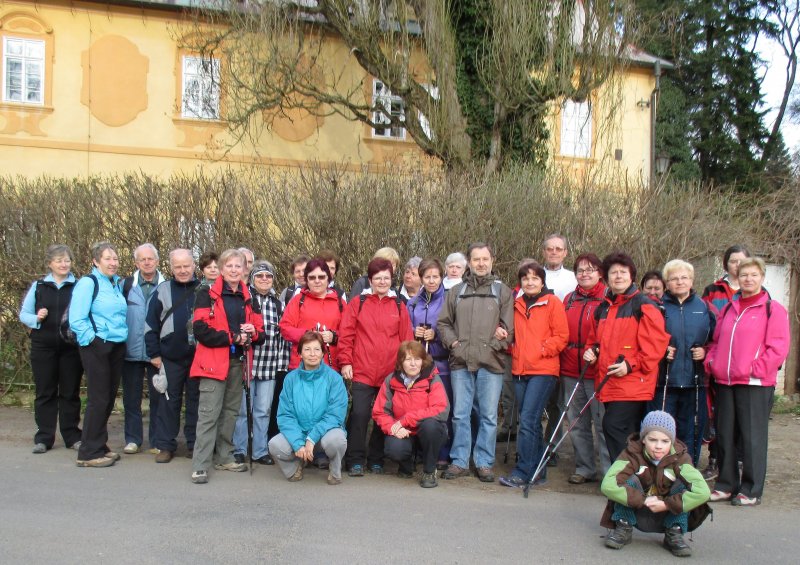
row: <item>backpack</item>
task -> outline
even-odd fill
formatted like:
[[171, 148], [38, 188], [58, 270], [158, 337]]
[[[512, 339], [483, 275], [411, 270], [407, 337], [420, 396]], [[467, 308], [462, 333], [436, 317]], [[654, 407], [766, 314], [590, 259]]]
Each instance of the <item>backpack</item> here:
[[[194, 335], [193, 326], [194, 314], [196, 306], [198, 293], [202, 290], [209, 290], [212, 286], [204, 282], [197, 285], [194, 291], [194, 300], [191, 311], [186, 324], [187, 336], [187, 341], [190, 346], [195, 346], [197, 342]], [[213, 316], [214, 303], [212, 300], [211, 311]], [[166, 319], [166, 315], [161, 320]]]
[[500, 280], [494, 280], [491, 284], [491, 294], [477, 294], [479, 293], [465, 295], [465, 291], [467, 287], [467, 283], [460, 283], [458, 293], [456, 299], [456, 307], [460, 301], [464, 298], [475, 298], [494, 297], [498, 303], [499, 308], [501, 305], [500, 290], [503, 284]]
[[[72, 345], [77, 345], [78, 343], [76, 335], [69, 325], [69, 314], [72, 302], [69, 304], [63, 313], [59, 327], [59, 337], [66, 343]], [[91, 274], [87, 276], [93, 280], [94, 287], [90, 303], [88, 317], [94, 331], [96, 332], [97, 328], [91, 313], [91, 307], [99, 292], [99, 282], [94, 274]]]
[[[400, 315], [403, 302], [399, 294], [395, 294], [394, 298], [398, 309], [398, 313]], [[366, 294], [360, 294], [359, 297], [359, 303], [358, 314], [360, 314], [364, 303], [368, 295]]]

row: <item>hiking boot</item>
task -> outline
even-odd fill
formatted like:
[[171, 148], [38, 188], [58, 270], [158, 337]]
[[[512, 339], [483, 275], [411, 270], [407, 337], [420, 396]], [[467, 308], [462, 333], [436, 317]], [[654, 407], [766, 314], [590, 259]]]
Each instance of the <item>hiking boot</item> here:
[[206, 471], [194, 471], [191, 476], [191, 479], [194, 484], [206, 484], [208, 481], [208, 476]]
[[329, 473], [327, 479], [327, 484], [332, 486], [335, 485], [341, 484], [342, 480], [341, 478], [337, 478], [333, 477], [333, 475]]
[[43, 443], [36, 443], [33, 448], [32, 451], [33, 454], [41, 454], [46, 453], [47, 449], [46, 445]]
[[105, 456], [103, 457], [97, 458], [89, 460], [76, 460], [76, 465], [79, 467], [92, 467], [96, 468], [109, 467], [115, 464], [115, 459]]
[[168, 463], [172, 460], [174, 455], [172, 451], [162, 450], [155, 458], [155, 463]]
[[715, 459], [709, 458], [708, 464], [706, 468], [702, 473], [703, 478], [707, 481], [713, 480], [713, 479], [717, 478], [718, 474], [718, 468]]
[[121, 457], [118, 453], [111, 451], [109, 451], [105, 453], [105, 457], [111, 458], [115, 461], [120, 461]]
[[526, 482], [523, 478], [513, 475], [508, 476], [500, 476], [499, 483], [504, 486], [515, 488], [525, 488]]
[[128, 454], [135, 454], [139, 452], [139, 447], [136, 443], [132, 442], [128, 442], [123, 449], [123, 453]]
[[384, 469], [382, 465], [376, 464], [374, 464], [369, 467], [369, 472], [376, 475], [383, 475], [384, 473]]
[[626, 520], [621, 519], [616, 522], [616, 527], [606, 537], [605, 545], [610, 548], [617, 549], [621, 549], [632, 541], [632, 534], [633, 528]]
[[680, 525], [674, 525], [666, 530], [662, 545], [671, 552], [674, 556], [683, 557], [688, 557], [692, 553], [691, 548], [684, 539]]
[[436, 470], [440, 471], [444, 471], [448, 468], [449, 464], [447, 461], [438, 461], [436, 465]]
[[243, 464], [246, 462], [246, 458], [245, 454], [239, 453], [234, 453], [234, 461], [237, 463]]
[[410, 466], [406, 467], [400, 466], [396, 473], [396, 477], [404, 479], [409, 479], [413, 477], [413, 470]]
[[146, 452], [153, 455], [157, 455], [158, 454], [160, 450], [158, 448], [152, 447]]
[[594, 482], [596, 479], [593, 477], [586, 477], [581, 474], [575, 473], [568, 478], [568, 483], [577, 485], [584, 484], [588, 482]]
[[718, 490], [713, 490], [710, 495], [709, 502], [728, 501], [731, 497], [731, 493]]
[[213, 467], [217, 470], [224, 470], [234, 472], [246, 472], [248, 467], [244, 464], [233, 461], [227, 463], [221, 464], [217, 464]]
[[288, 482], [298, 482], [303, 479], [304, 471], [304, 466], [301, 462], [297, 468], [293, 475], [288, 478]]
[[69, 447], [69, 448], [74, 450], [77, 451], [80, 449], [82, 442], [81, 440], [78, 440], [70, 446]]
[[257, 459], [255, 459], [255, 462], [260, 464], [263, 465], [274, 465], [274, 461], [270, 455], [268, 454], [267, 454], [262, 457]]
[[442, 473], [442, 477], [447, 480], [455, 479], [457, 478], [469, 476], [470, 473], [468, 469], [466, 469], [454, 464], [450, 464], [446, 470]]
[[362, 465], [357, 464], [352, 466], [348, 472], [349, 477], [363, 477], [364, 475], [364, 469]]
[[755, 506], [761, 504], [761, 499], [757, 497], [748, 497], [742, 493], [738, 493], [731, 501], [731, 505], [736, 506]]
[[433, 488], [438, 486], [436, 477], [435, 473], [423, 473], [420, 482], [420, 486], [423, 488]]
[[477, 476], [481, 482], [491, 483], [495, 481], [495, 476], [491, 467], [477, 467]]

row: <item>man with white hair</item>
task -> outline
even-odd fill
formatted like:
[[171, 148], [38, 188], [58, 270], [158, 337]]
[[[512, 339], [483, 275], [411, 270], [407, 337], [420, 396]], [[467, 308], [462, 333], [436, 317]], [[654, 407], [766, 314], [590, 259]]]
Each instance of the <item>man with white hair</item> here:
[[145, 378], [148, 382], [150, 403], [149, 444], [154, 450], [154, 419], [158, 408], [154, 398], [155, 392], [152, 386], [152, 377], [155, 372], [146, 353], [144, 340], [147, 306], [154, 290], [165, 279], [158, 270], [159, 254], [153, 243], [144, 243], [136, 248], [133, 254], [136, 270], [132, 275], [123, 280], [123, 293], [127, 302], [127, 316], [128, 336], [122, 376], [125, 446], [123, 451], [127, 454], [136, 454], [143, 444], [143, 427], [141, 406]]
[[158, 407], [155, 422], [155, 447], [159, 450], [155, 459], [157, 463], [170, 463], [176, 451], [184, 389], [186, 395], [184, 433], [189, 455], [193, 452], [198, 414], [199, 394], [199, 379], [189, 379], [189, 371], [194, 355], [194, 342], [189, 338], [188, 327], [191, 323], [198, 281], [195, 276], [195, 263], [190, 250], [181, 248], [170, 251], [169, 260], [173, 278], [160, 284], [156, 289], [149, 304], [147, 315], [146, 349], [152, 366], [157, 370], [163, 366], [167, 379], [167, 389], [165, 393], [156, 392]]
[[542, 243], [542, 250], [544, 257], [544, 263], [546, 278], [546, 286], [562, 301], [567, 294], [575, 289], [577, 285], [577, 280], [573, 272], [564, 267], [564, 261], [568, 254], [568, 247], [566, 239], [562, 234], [554, 233], [547, 236]]

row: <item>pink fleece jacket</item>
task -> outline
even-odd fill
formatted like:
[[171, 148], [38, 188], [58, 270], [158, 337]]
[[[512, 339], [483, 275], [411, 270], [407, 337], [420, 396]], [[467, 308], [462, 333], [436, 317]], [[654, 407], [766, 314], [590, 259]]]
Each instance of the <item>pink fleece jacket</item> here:
[[775, 386], [778, 370], [788, 355], [790, 343], [790, 335], [788, 315], [786, 309], [773, 299], [769, 306], [770, 312], [768, 317], [767, 302], [771, 299], [765, 291], [753, 305], [743, 308], [739, 300], [735, 299], [723, 309], [717, 322], [713, 340], [705, 360], [706, 369], [720, 385], [738, 385]]

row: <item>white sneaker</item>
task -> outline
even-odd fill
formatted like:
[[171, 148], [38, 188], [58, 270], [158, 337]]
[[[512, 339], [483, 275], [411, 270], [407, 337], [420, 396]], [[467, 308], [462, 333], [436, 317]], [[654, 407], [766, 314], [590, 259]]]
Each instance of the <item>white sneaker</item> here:
[[157, 448], [153, 448], [155, 447], [148, 449], [148, 453], [154, 455], [158, 455], [160, 452], [161, 451]]
[[126, 454], [135, 454], [139, 452], [139, 447], [136, 443], [131, 442], [124, 446], [123, 452]]

